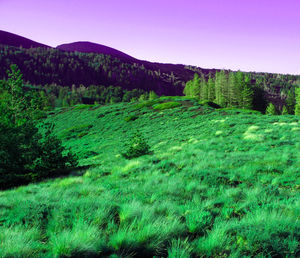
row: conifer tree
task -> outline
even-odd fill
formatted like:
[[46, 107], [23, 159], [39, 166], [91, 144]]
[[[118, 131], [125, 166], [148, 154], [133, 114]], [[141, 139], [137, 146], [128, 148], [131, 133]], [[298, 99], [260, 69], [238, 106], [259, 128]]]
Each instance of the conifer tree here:
[[288, 111], [286, 107], [287, 106], [283, 106], [281, 114], [284, 115], [288, 115]]
[[295, 89], [296, 97], [295, 113], [295, 115], [300, 115], [300, 87]]
[[229, 106], [233, 107], [237, 107], [239, 103], [238, 100], [239, 93], [238, 90], [238, 85], [237, 81], [236, 74], [232, 72], [230, 72], [228, 78], [229, 94]]
[[250, 80], [249, 76], [246, 75], [244, 81], [243, 89], [241, 94], [242, 94], [243, 103], [242, 104], [242, 108], [246, 109], [250, 109], [252, 108], [253, 96], [253, 91], [250, 84]]
[[287, 94], [287, 97], [285, 103], [286, 101], [286, 107], [289, 114], [295, 114], [295, 103], [296, 105], [295, 92], [291, 89], [290, 89]]
[[34, 96], [26, 95], [23, 89], [23, 84], [22, 75], [18, 67], [12, 64], [11, 69], [8, 73], [8, 81], [1, 83], [0, 94], [0, 189], [26, 183], [46, 177], [50, 177], [63, 174], [70, 168], [76, 166], [77, 162], [75, 156], [70, 153], [62, 154], [65, 150], [60, 140], [53, 135], [53, 126], [36, 120], [36, 110], [39, 107], [34, 100]]
[[184, 89], [184, 94], [187, 96], [192, 97], [196, 97], [198, 98], [200, 94], [200, 80], [199, 75], [195, 73], [194, 76], [193, 80], [188, 81]]
[[199, 99], [203, 100], [204, 101], [208, 100], [208, 86], [206, 81], [204, 75], [202, 75], [200, 85], [200, 90]]
[[243, 72], [239, 71], [235, 74], [235, 79], [236, 87], [235, 91], [236, 97], [235, 97], [237, 104], [238, 107], [241, 108], [243, 107], [243, 98], [242, 93], [245, 83], [245, 77]]
[[211, 75], [209, 75], [209, 78], [207, 83], [208, 91], [208, 101], [209, 101], [213, 102], [215, 99], [215, 85], [214, 81], [211, 77]]
[[223, 69], [221, 72], [221, 95], [222, 93], [221, 106], [227, 107], [226, 106], [228, 105], [229, 101], [229, 94], [228, 79], [227, 75]]
[[275, 104], [270, 103], [269, 104], [266, 109], [265, 114], [268, 115], [276, 115], [277, 113], [276, 114], [276, 109], [274, 105]]
[[153, 100], [157, 98], [158, 98], [158, 96], [154, 91], [150, 91], [149, 96], [149, 100]]
[[219, 105], [221, 105], [222, 99], [221, 85], [220, 72], [216, 72], [215, 77], [215, 103]]

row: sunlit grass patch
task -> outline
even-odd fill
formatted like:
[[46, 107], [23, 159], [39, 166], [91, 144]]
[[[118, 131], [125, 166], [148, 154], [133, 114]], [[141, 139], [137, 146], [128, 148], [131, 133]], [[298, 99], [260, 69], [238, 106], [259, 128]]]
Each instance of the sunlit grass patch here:
[[105, 242], [101, 235], [99, 231], [95, 226], [89, 225], [83, 221], [75, 221], [71, 229], [70, 230], [66, 229], [60, 232], [49, 232], [49, 243], [51, 252], [55, 257], [80, 255], [84, 256], [90, 254], [99, 255], [101, 252], [104, 245], [105, 247]]
[[45, 245], [41, 242], [40, 237], [41, 237], [41, 233], [39, 229], [35, 227], [25, 227], [20, 225], [6, 228], [0, 227], [0, 257], [33, 257], [37, 256], [40, 252], [45, 250]]
[[215, 132], [215, 135], [218, 136], [223, 134], [223, 131], [219, 130]]
[[162, 110], [178, 107], [182, 105], [182, 104], [178, 102], [166, 102], [164, 103], [153, 105], [153, 109], [158, 110]]

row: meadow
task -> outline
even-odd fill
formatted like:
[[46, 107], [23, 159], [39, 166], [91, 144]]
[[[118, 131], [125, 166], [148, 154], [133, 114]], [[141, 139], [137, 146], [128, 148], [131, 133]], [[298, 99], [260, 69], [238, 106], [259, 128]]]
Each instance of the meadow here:
[[[47, 121], [55, 123], [55, 133], [63, 140], [63, 144], [78, 155], [80, 168], [67, 176], [0, 192], [0, 257], [190, 257], [300, 257], [300, 117], [289, 115], [264, 115], [255, 111], [235, 109], [216, 109], [198, 103], [195, 99], [186, 97], [162, 97], [151, 101], [102, 105], [78, 105], [66, 108], [59, 108], [49, 112]], [[149, 154], [130, 159], [123, 157], [127, 142], [137, 130], [141, 133], [151, 149]]]

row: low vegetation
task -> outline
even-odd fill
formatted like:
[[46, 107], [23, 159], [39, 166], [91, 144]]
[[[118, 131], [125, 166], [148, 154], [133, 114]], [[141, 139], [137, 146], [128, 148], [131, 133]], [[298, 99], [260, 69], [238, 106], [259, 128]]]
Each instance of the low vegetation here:
[[[230, 108], [218, 109], [198, 104], [197, 100], [184, 97], [155, 98], [151, 104], [139, 106], [135, 103], [120, 103], [104, 106], [96, 105], [92, 108], [69, 108], [52, 111], [46, 121], [55, 124], [53, 133], [62, 139], [64, 148], [70, 148], [79, 157], [79, 166], [87, 168], [72, 175], [0, 192], [0, 257], [145, 257], [244, 257], [276, 257], [300, 257], [299, 187], [300, 165], [300, 117], [288, 115], [265, 115], [247, 110]], [[181, 104], [170, 109], [153, 110], [156, 105], [175, 101]], [[135, 119], [125, 119], [135, 114]], [[137, 128], [139, 133], [134, 135]]]

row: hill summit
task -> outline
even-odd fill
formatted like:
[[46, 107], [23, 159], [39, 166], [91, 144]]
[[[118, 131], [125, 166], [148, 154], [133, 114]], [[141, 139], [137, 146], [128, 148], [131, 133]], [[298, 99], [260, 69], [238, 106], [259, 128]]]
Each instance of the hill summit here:
[[109, 55], [116, 58], [129, 60], [133, 61], [136, 60], [136, 59], [120, 51], [113, 48], [98, 44], [86, 41], [78, 41], [80, 42], [75, 42], [71, 43], [63, 44], [56, 47], [57, 49], [67, 51], [75, 51], [85, 53], [92, 53]]

